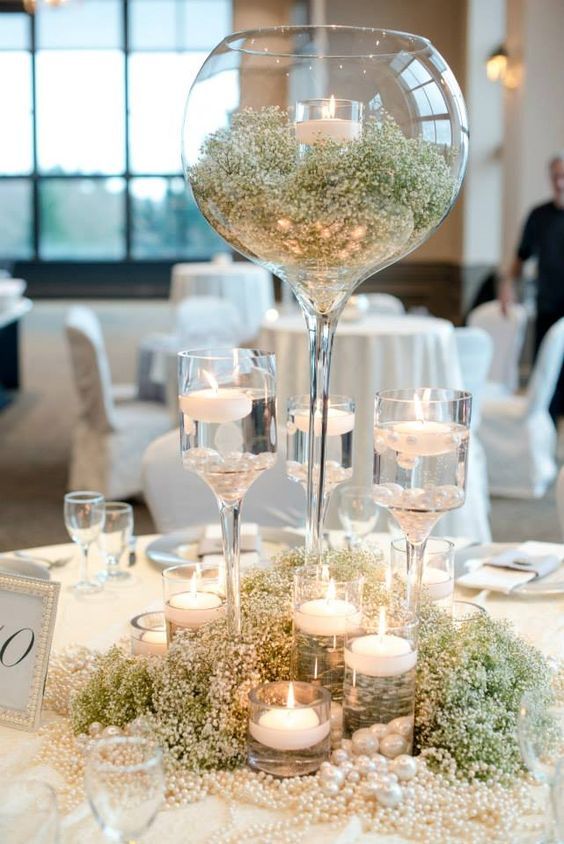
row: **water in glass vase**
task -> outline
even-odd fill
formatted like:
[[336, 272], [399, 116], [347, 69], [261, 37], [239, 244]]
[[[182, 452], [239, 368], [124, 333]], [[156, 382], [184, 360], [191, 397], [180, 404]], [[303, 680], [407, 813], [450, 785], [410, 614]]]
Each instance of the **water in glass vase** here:
[[273, 467], [276, 461], [275, 397], [265, 397], [264, 392], [245, 390], [242, 394], [248, 401], [248, 412], [240, 418], [232, 418], [240, 414], [236, 407], [231, 414], [226, 404], [225, 420], [207, 421], [191, 417], [190, 394], [180, 397], [180, 429], [183, 466], [199, 475], [206, 481], [218, 498], [228, 504], [239, 501], [262, 472]]
[[378, 504], [390, 510], [410, 541], [414, 542], [423, 541], [443, 512], [460, 507], [464, 503], [468, 442], [468, 428], [459, 424], [415, 420], [411, 422], [392, 422], [376, 426], [374, 432], [375, 461], [374, 466], [374, 477], [377, 482], [374, 488], [374, 497]]
[[[353, 435], [352, 428], [347, 431], [336, 433], [331, 430], [328, 423], [327, 454], [327, 458], [325, 466], [325, 494], [332, 492], [340, 484], [352, 478], [352, 449]], [[308, 466], [308, 428], [304, 429], [290, 419], [287, 424], [288, 442], [286, 469], [288, 477], [292, 480], [302, 484], [305, 490], [307, 484]], [[351, 418], [354, 425], [354, 414], [350, 414]], [[315, 467], [319, 474], [319, 466]], [[331, 416], [327, 423], [332, 421]]]

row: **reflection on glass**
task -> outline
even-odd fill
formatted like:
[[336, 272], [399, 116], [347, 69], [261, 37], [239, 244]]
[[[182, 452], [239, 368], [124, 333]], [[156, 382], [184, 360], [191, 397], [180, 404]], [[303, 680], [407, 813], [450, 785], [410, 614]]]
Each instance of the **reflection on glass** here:
[[74, 258], [81, 259], [106, 259], [123, 258], [125, 254], [124, 231], [124, 180], [119, 178], [97, 179], [44, 179], [40, 185], [40, 222], [41, 228], [40, 257], [50, 259]]
[[120, 51], [67, 50], [63, 51], [38, 51], [37, 56], [37, 112], [39, 169], [44, 173], [121, 173], [125, 167], [124, 144], [124, 93], [123, 86], [124, 56]]
[[10, 179], [0, 181], [0, 259], [30, 258], [32, 254], [32, 197], [31, 182], [25, 179]]
[[67, 5], [58, 7], [55, 13], [47, 7], [39, 8], [36, 15], [36, 41], [38, 49], [49, 48], [118, 48], [122, 42], [122, 0], [86, 0], [86, 2], [72, 2]]
[[0, 152], [0, 174], [21, 174], [30, 173], [33, 167], [32, 150], [32, 112], [31, 89], [31, 56], [26, 52], [0, 52], [0, 80], [9, 80], [9, 84], [0, 84], [0, 121], [1, 129]]
[[178, 105], [183, 99], [186, 88], [190, 86], [205, 58], [206, 52], [182, 55], [173, 53], [159, 53], [133, 54], [129, 59], [130, 139], [130, 166], [133, 173], [181, 173], [180, 141], [182, 112]]
[[202, 258], [225, 248], [224, 244], [207, 223], [186, 191], [183, 180], [179, 177], [170, 179], [160, 178], [133, 178], [130, 184], [132, 219], [132, 254], [134, 258], [178, 257]]
[[132, 50], [162, 50], [183, 49], [208, 51], [211, 44], [217, 43], [231, 31], [231, 3], [226, 0], [151, 0], [129, 0], [128, 8], [130, 45]]

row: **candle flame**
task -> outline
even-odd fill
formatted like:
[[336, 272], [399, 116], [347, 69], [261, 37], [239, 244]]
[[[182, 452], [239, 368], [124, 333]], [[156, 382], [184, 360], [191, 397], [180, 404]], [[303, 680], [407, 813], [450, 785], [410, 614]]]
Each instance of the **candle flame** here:
[[207, 371], [208, 370], [203, 370], [202, 373], [204, 377], [208, 382], [212, 390], [217, 393], [219, 389], [219, 385], [213, 374]]
[[287, 704], [286, 704], [288, 708], [295, 708], [295, 699], [293, 682], [290, 682], [288, 687]]
[[335, 103], [335, 98], [332, 94], [329, 99], [329, 105], [323, 105], [321, 109], [322, 119], [334, 119], [336, 110]]
[[416, 420], [422, 424], [425, 420], [425, 411], [428, 415], [430, 396], [431, 392], [430, 388], [423, 388], [422, 395], [421, 399], [415, 391], [413, 398]]
[[335, 600], [336, 596], [336, 588], [334, 579], [332, 578], [329, 582], [326, 593], [326, 601], [329, 602]]
[[387, 624], [386, 613], [386, 607], [380, 607], [379, 614], [378, 638], [382, 641], [386, 633]]

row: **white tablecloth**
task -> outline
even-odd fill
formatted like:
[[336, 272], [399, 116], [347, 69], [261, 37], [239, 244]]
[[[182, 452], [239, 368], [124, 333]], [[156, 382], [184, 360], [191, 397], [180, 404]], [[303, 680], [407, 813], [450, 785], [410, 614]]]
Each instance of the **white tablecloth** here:
[[[138, 542], [138, 564], [131, 570], [134, 576], [132, 584], [108, 588], [98, 596], [78, 599], [68, 587], [78, 575], [78, 552], [75, 546], [65, 545], [36, 549], [35, 552], [51, 558], [66, 556], [74, 550], [76, 562], [56, 571], [56, 576], [62, 583], [53, 647], [55, 651], [67, 645], [75, 644], [104, 649], [127, 633], [127, 620], [161, 599], [161, 571], [144, 557], [143, 550], [154, 537], [141, 537]], [[481, 601], [492, 616], [508, 618], [515, 623], [518, 632], [533, 642], [548, 655], [561, 657], [564, 650], [564, 599], [522, 600], [491, 594]], [[147, 844], [183, 844], [189, 840], [192, 844], [204, 844], [227, 823], [229, 809], [228, 804], [217, 798], [208, 798], [202, 802], [172, 811], [161, 812], [152, 828], [142, 839]], [[6, 782], [22, 776], [56, 783], [58, 775], [47, 767], [34, 767], [34, 759], [39, 743], [36, 735], [0, 726], [0, 780]], [[62, 844], [101, 844], [104, 840], [86, 804], [82, 805], [63, 820]], [[250, 806], [235, 806], [233, 810], [236, 821], [241, 830], [241, 840], [260, 844], [256, 839], [246, 834], [245, 830], [250, 824], [285, 818], [284, 814]], [[318, 826], [309, 834], [308, 839], [318, 844], [341, 841], [339, 833], [326, 826]], [[366, 834], [345, 839], [352, 844], [393, 844], [401, 839]], [[43, 724], [53, 719], [46, 711], [42, 717]], [[460, 596], [471, 600], [474, 593], [466, 591]]]
[[[331, 393], [349, 395], [357, 402], [354, 438], [354, 476], [356, 483], [364, 485], [372, 482], [373, 445], [373, 399], [378, 390], [429, 386], [463, 389], [453, 325], [448, 321], [432, 317], [411, 315], [395, 316], [369, 314], [357, 322], [339, 321], [332, 360]], [[276, 353], [278, 410], [280, 417], [285, 410], [288, 396], [309, 393], [309, 355], [304, 318], [299, 312], [263, 324], [260, 339], [260, 347]], [[489, 502], [480, 465], [480, 447], [478, 443], [471, 451], [466, 505], [459, 510], [446, 514], [440, 522], [439, 530], [441, 534], [463, 535], [484, 543], [491, 538], [488, 517]]]
[[270, 272], [250, 262], [235, 262], [217, 260], [209, 263], [182, 263], [173, 265], [170, 297], [175, 304], [190, 296], [197, 295], [215, 296], [228, 299], [236, 306], [240, 314], [242, 324], [247, 328], [246, 341], [254, 339], [257, 335], [266, 311], [274, 305], [273, 281]]

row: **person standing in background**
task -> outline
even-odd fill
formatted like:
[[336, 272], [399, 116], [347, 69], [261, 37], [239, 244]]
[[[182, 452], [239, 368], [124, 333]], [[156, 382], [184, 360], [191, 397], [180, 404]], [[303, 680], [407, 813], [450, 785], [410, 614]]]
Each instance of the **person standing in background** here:
[[[500, 284], [498, 296], [503, 313], [507, 314], [508, 306], [515, 301], [515, 284], [522, 276], [524, 263], [531, 258], [536, 258], [538, 263], [536, 291], [537, 311], [535, 333], [535, 356], [543, 338], [554, 323], [564, 316], [564, 151], [553, 156], [549, 163], [549, 171], [553, 194], [552, 200], [536, 207], [528, 214], [516, 254], [509, 271]], [[550, 409], [552, 417], [556, 421], [558, 416], [564, 415], [564, 370], [563, 366]]]

